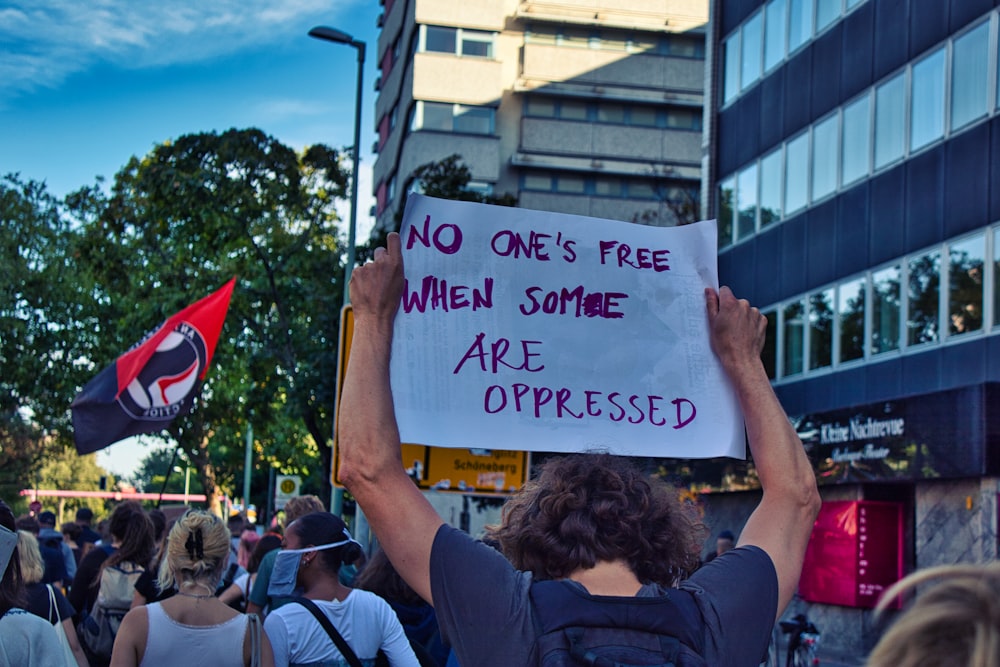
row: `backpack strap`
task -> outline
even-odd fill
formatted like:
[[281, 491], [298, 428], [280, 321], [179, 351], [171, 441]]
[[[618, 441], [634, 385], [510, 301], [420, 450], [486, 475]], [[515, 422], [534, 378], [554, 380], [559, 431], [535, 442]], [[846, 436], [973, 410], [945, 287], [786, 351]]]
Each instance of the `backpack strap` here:
[[363, 667], [361, 661], [340, 634], [326, 615], [310, 600], [304, 597], [298, 597], [291, 600], [306, 608], [316, 619], [324, 629], [337, 647], [343, 658], [353, 667]]
[[262, 655], [262, 632], [260, 619], [257, 614], [252, 613], [247, 615], [248, 628], [250, 636], [251, 667], [261, 667]]
[[572, 627], [608, 627], [638, 630], [677, 640], [700, 655], [704, 649], [704, 631], [701, 620], [702, 616], [691, 594], [679, 589], [672, 589], [657, 597], [592, 596], [572, 581], [534, 581], [530, 587], [530, 597], [535, 613], [539, 635]]

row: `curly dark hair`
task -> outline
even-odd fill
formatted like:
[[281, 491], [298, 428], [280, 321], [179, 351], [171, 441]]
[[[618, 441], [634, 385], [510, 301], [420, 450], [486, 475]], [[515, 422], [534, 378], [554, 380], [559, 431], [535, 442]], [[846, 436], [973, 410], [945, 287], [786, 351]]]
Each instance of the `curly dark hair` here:
[[591, 568], [601, 561], [624, 560], [640, 582], [671, 586], [698, 567], [700, 548], [708, 531], [698, 517], [686, 510], [676, 489], [663, 481], [646, 475], [628, 458], [602, 453], [585, 453], [551, 459], [544, 464], [537, 479], [528, 482], [504, 507], [501, 524], [490, 529], [489, 537], [495, 539], [501, 551], [517, 569], [532, 572], [537, 579], [563, 579], [578, 570]]

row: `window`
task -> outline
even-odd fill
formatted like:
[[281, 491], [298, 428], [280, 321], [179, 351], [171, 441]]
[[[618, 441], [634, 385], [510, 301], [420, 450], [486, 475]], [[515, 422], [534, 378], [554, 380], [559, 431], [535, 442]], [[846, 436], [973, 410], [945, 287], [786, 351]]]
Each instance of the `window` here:
[[816, 201], [835, 191], [837, 187], [838, 143], [838, 116], [835, 114], [816, 124], [813, 129], [811, 200]]
[[700, 131], [702, 128], [702, 113], [700, 109], [671, 108], [666, 111], [666, 127], [672, 129], [683, 129]]
[[738, 174], [737, 181], [738, 216], [737, 227], [737, 238], [742, 239], [752, 235], [756, 230], [757, 190], [757, 164], [754, 163]]
[[764, 52], [764, 70], [769, 71], [784, 59], [786, 52], [786, 0], [772, 0], [766, 4], [765, 13]]
[[671, 56], [679, 57], [698, 58], [704, 58], [705, 52], [705, 42], [704, 38], [680, 35], [671, 35], [667, 37], [666, 46], [666, 53]]
[[732, 236], [733, 232], [733, 216], [735, 204], [735, 186], [736, 188], [735, 176], [723, 181], [719, 186], [718, 221], [719, 247], [725, 247], [732, 244], [733, 240]]
[[457, 36], [457, 29], [455, 28], [432, 26], [424, 26], [425, 33], [424, 50], [429, 52], [456, 53]]
[[902, 157], [904, 148], [904, 131], [905, 95], [903, 74], [901, 74], [877, 88], [875, 94], [875, 168], [879, 169]]
[[766, 318], [767, 323], [766, 325], [765, 340], [761, 355], [762, 361], [769, 379], [775, 379], [777, 375], [776, 365], [777, 361], [777, 325], [778, 319], [776, 311], [772, 311], [763, 313]]
[[559, 45], [583, 48], [590, 48], [591, 44], [591, 33], [588, 29], [582, 28], [563, 28], [560, 37]]
[[816, 0], [816, 32], [819, 32], [839, 18], [841, 10], [841, 0]]
[[414, 129], [422, 129], [448, 131], [452, 130], [452, 123], [453, 105], [449, 104], [429, 102], [418, 103], [418, 115], [422, 107], [423, 117], [422, 121], [418, 120], [419, 125]]
[[645, 127], [657, 127], [657, 111], [652, 107], [631, 107], [629, 114], [629, 122], [633, 125]]
[[484, 31], [461, 29], [461, 55], [488, 58], [492, 58], [493, 54], [493, 33]]
[[809, 143], [809, 134], [807, 132], [788, 142], [786, 149], [784, 208], [786, 216], [790, 215], [805, 207], [807, 203], [808, 193]]
[[780, 220], [782, 216], [782, 153], [780, 148], [762, 158], [760, 165], [760, 223], [761, 229], [773, 222]]
[[900, 271], [898, 266], [893, 266], [872, 274], [872, 354], [878, 354], [898, 349], [900, 344]]
[[761, 12], [757, 12], [742, 26], [741, 51], [741, 76], [740, 83], [741, 89], [745, 89], [757, 81], [761, 74], [761, 62], [762, 16]]
[[949, 333], [954, 336], [981, 330], [983, 325], [984, 271], [984, 236], [980, 234], [964, 241], [950, 244], [949, 290]]
[[783, 375], [788, 376], [802, 373], [804, 369], [803, 365], [804, 359], [804, 337], [805, 333], [804, 322], [805, 305], [803, 301], [798, 301], [787, 305], [783, 310], [784, 340]]
[[539, 44], [556, 45], [559, 38], [559, 32], [557, 28], [548, 26], [536, 26], [532, 25], [526, 32], [525, 37], [526, 42], [530, 43]]
[[623, 192], [622, 181], [616, 178], [598, 177], [594, 181], [594, 194], [598, 196], [621, 197]]
[[740, 89], [739, 76], [740, 60], [739, 45], [739, 31], [725, 41], [724, 46], [724, 53], [723, 100], [724, 104], [732, 101], [737, 95]]
[[993, 242], [993, 311], [994, 325], [1000, 324], [1000, 228], [994, 231]]
[[454, 104], [420, 101], [416, 105], [411, 126], [411, 130], [431, 130], [480, 134], [492, 134], [495, 109], [488, 107], [479, 107]]
[[843, 114], [842, 155], [841, 159], [842, 169], [841, 180], [844, 185], [851, 183], [867, 175], [869, 170], [871, 136], [870, 129], [870, 98], [868, 94], [845, 107]]
[[584, 177], [563, 175], [559, 175], [556, 180], [556, 191], [563, 193], [582, 194], [586, 191]]
[[813, 13], [813, 0], [789, 0], [789, 23], [788, 52], [792, 53], [812, 37]]
[[980, 117], [987, 113], [989, 22], [983, 24], [955, 40], [953, 45], [951, 95], [951, 129], [955, 130]]
[[597, 121], [604, 123], [613, 123], [620, 124], [625, 122], [625, 106], [618, 104], [602, 103], [598, 106], [597, 113]]
[[492, 108], [461, 105], [455, 105], [454, 116], [454, 131], [459, 132], [477, 134], [492, 134], [493, 130], [493, 123], [494, 111]]
[[[485, 31], [448, 27], [426, 25], [421, 26], [423, 33], [423, 51], [443, 53], [474, 57], [493, 58], [493, 49], [494, 33]], [[545, 32], [537, 35], [533, 32], [531, 41], [544, 41]]]
[[530, 117], [557, 118], [556, 104], [553, 100], [545, 98], [528, 97], [525, 106], [525, 115]]
[[809, 369], [830, 367], [832, 363], [834, 308], [834, 290], [833, 288], [812, 294], [809, 298], [809, 321], [810, 331], [809, 340], [810, 352]]
[[847, 362], [860, 359], [864, 356], [865, 324], [866, 282], [863, 277], [840, 285], [838, 292], [839, 340], [839, 362]]
[[940, 266], [940, 252], [936, 251], [910, 258], [908, 262], [908, 298], [907, 345], [916, 345], [938, 341], [939, 332]]
[[657, 199], [657, 194], [652, 183], [648, 181], [629, 181], [627, 186], [628, 190], [628, 197], [634, 199]]
[[912, 81], [910, 107], [911, 111], [910, 122], [910, 150], [916, 150], [943, 136], [945, 103], [944, 86], [945, 50], [942, 48], [914, 65], [912, 69]]
[[524, 176], [523, 181], [523, 187], [526, 190], [541, 191], [552, 191], [553, 178], [549, 174], [527, 172]]
[[586, 103], [578, 101], [564, 100], [559, 105], [559, 117], [563, 119], [572, 120], [581, 120], [585, 121], [589, 119], [588, 107]]

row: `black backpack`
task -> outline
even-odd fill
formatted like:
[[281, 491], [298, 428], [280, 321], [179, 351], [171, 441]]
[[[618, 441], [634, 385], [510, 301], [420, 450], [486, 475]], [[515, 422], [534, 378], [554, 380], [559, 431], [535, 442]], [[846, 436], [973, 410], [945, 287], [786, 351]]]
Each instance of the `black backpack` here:
[[629, 667], [633, 666], [662, 667], [707, 667], [702, 655], [704, 648], [704, 632], [700, 613], [690, 593], [674, 589], [660, 597], [626, 597], [592, 596], [568, 581], [542, 581], [531, 584], [530, 597], [535, 611], [539, 635], [536, 641], [538, 667]]

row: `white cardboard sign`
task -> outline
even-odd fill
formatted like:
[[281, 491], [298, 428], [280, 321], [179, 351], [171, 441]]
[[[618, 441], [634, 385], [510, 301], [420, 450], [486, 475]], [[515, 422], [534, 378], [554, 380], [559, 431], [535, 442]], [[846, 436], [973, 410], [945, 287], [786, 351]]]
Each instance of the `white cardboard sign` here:
[[715, 221], [707, 221], [674, 228], [659, 228], [579, 216], [409, 196], [401, 231], [406, 286], [395, 325], [391, 370], [395, 409], [403, 442], [445, 447], [564, 452], [600, 449], [623, 455], [688, 458], [745, 455], [743, 420], [736, 397], [710, 345], [703, 288], [718, 287]]

